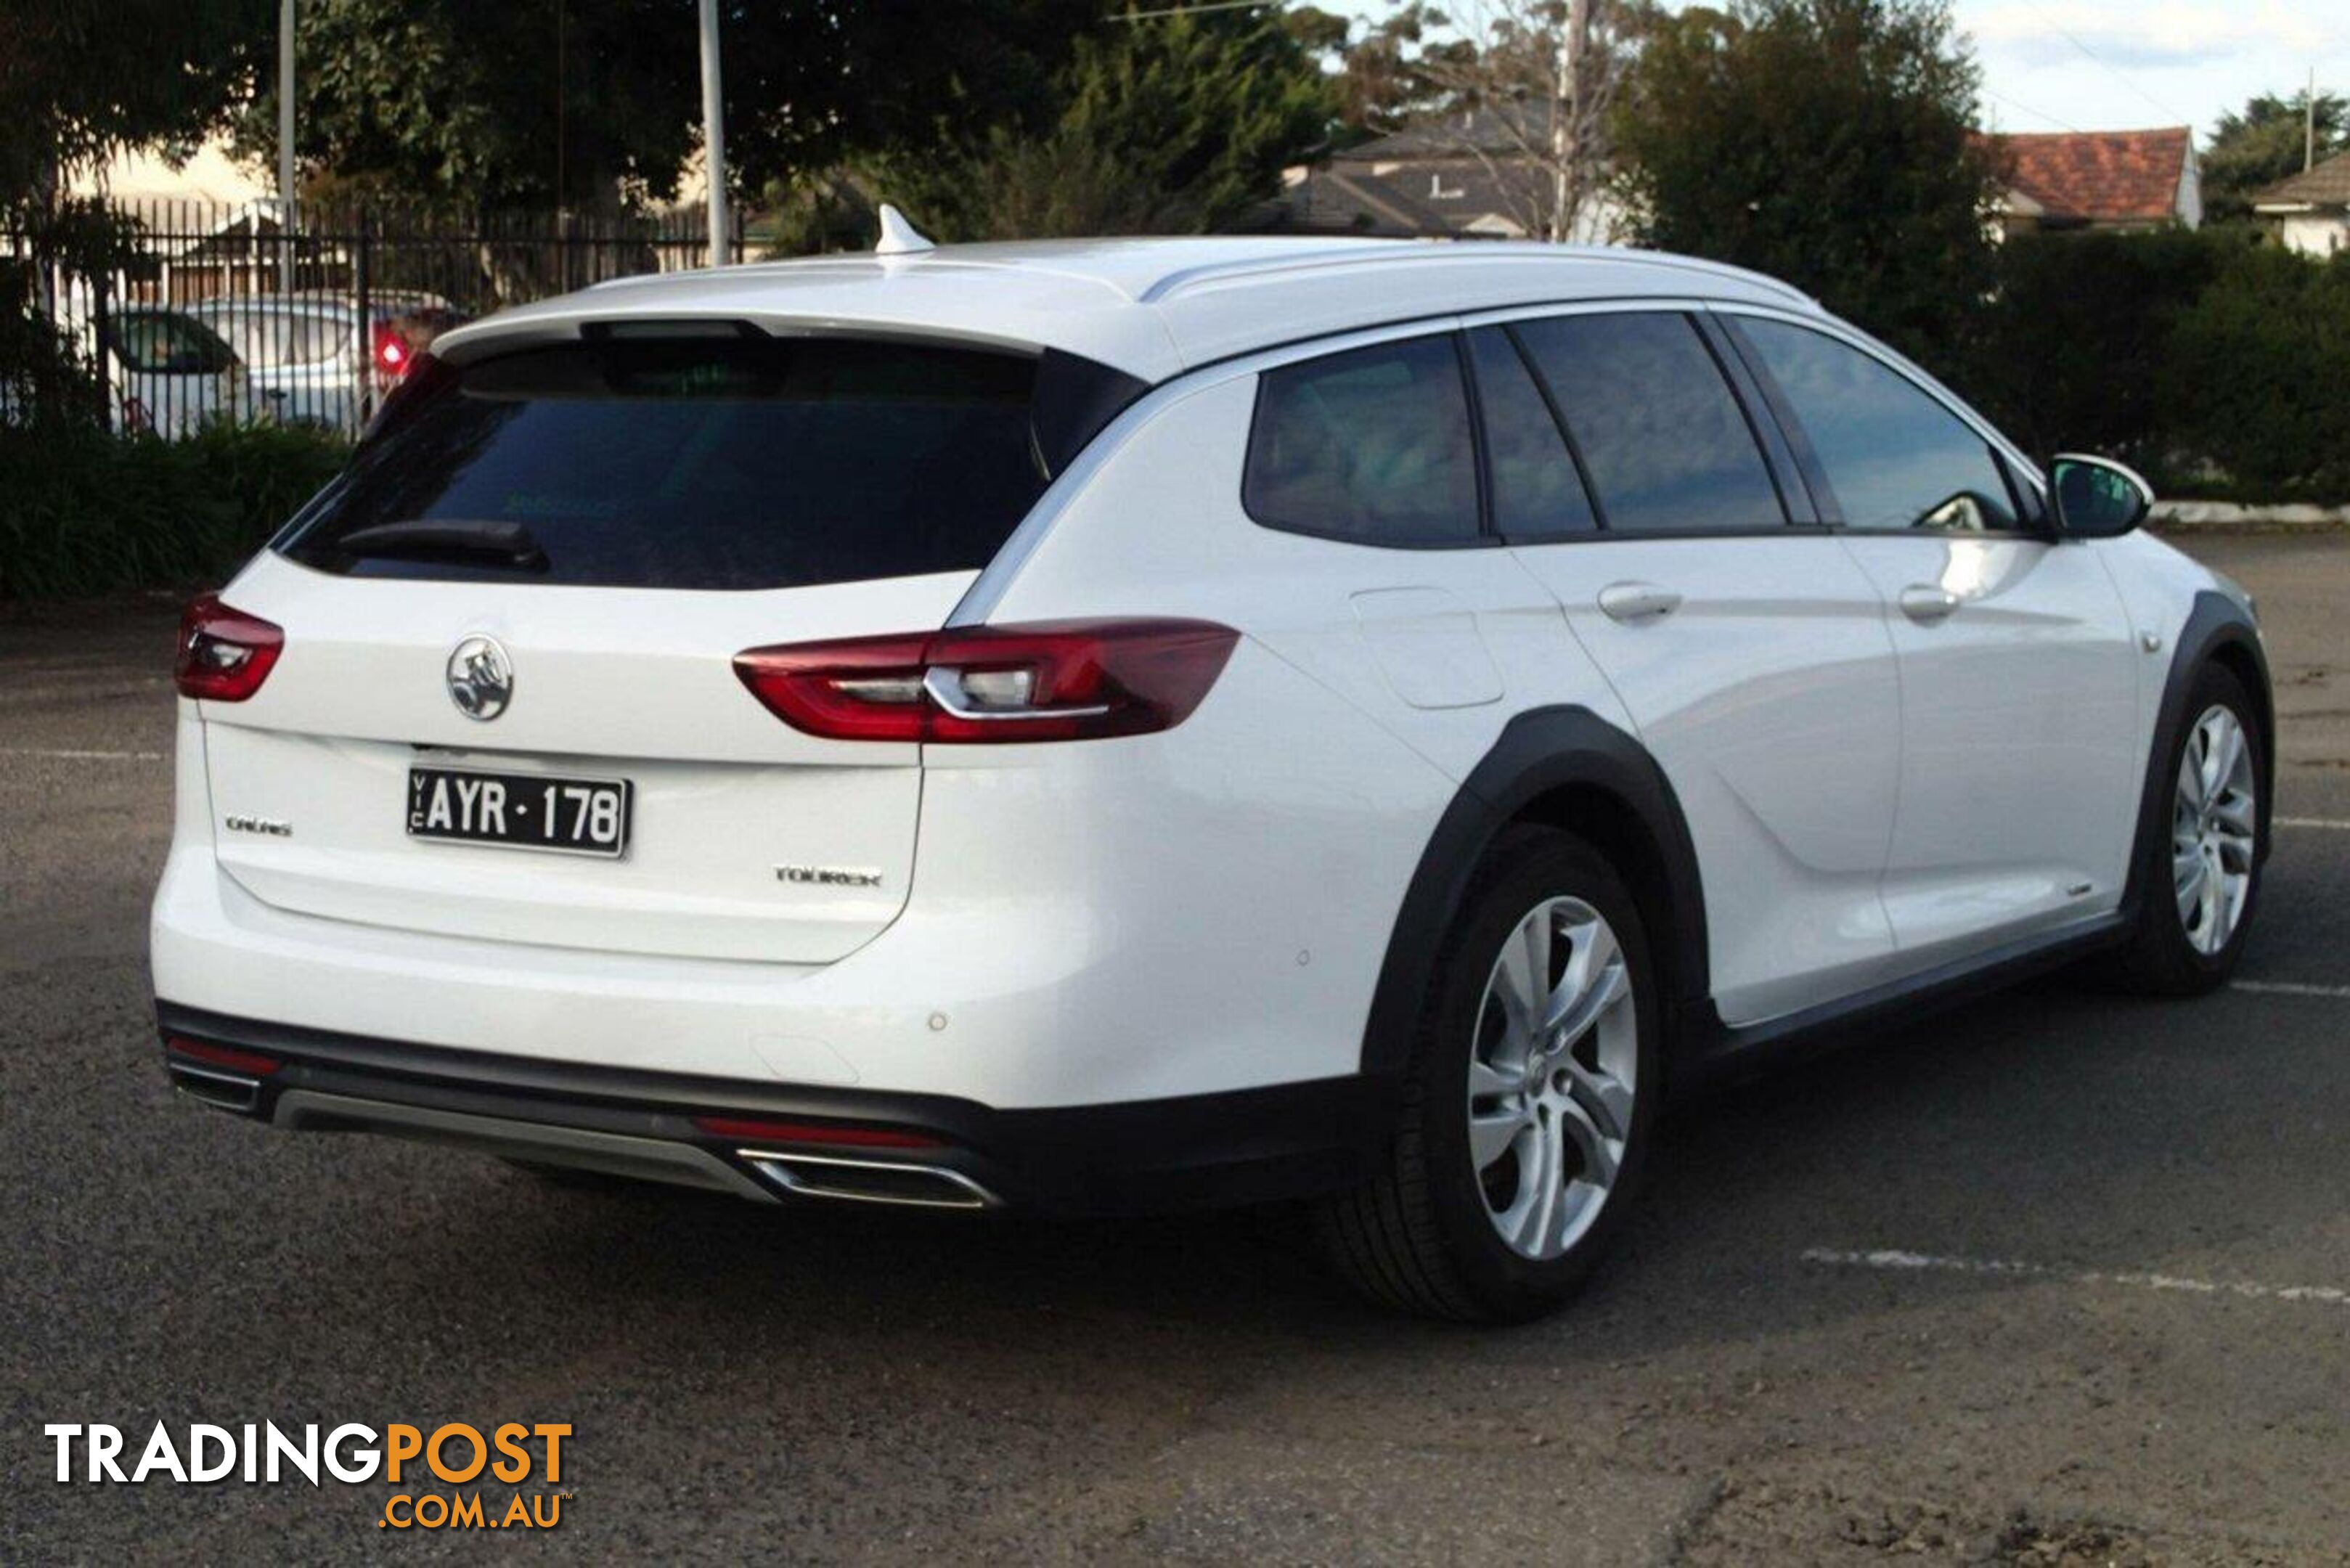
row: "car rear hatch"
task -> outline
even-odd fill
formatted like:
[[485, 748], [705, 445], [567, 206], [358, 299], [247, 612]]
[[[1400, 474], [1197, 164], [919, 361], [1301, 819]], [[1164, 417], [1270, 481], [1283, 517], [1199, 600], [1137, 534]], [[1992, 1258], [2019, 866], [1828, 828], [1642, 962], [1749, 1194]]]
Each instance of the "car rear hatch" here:
[[392, 400], [351, 464], [224, 596], [235, 610], [282, 628], [283, 649], [248, 699], [202, 701], [218, 860], [259, 900], [291, 911], [480, 940], [719, 959], [816, 963], [840, 959], [885, 928], [907, 899], [921, 787], [919, 746], [821, 739], [781, 722], [745, 690], [732, 663], [748, 647], [936, 629], [1047, 483], [1033, 423], [1036, 359], [999, 351], [834, 338], [783, 338], [719, 324], [695, 332], [601, 337], [417, 370]]

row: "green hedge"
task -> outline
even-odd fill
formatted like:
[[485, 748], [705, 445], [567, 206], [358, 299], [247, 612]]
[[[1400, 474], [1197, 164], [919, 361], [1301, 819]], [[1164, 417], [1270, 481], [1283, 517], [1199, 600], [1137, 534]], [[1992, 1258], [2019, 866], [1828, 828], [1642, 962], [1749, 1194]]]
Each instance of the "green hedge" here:
[[83, 424], [43, 429], [0, 427], [0, 600], [89, 596], [126, 588], [219, 580], [234, 569], [338, 470], [348, 449], [343, 441], [314, 431], [263, 426], [213, 426], [183, 441], [167, 441], [151, 436], [119, 438]]
[[2012, 237], [2001, 248], [1999, 289], [1981, 312], [1981, 330], [1964, 364], [1947, 368], [1952, 380], [2017, 441], [2041, 457], [2064, 449], [2096, 452], [2134, 463], [2166, 494], [2254, 501], [2350, 501], [2350, 256], [2324, 263], [2280, 250], [2241, 225], [2188, 233], [2033, 234]]
[[2181, 452], [2205, 460], [2231, 493], [2270, 499], [2336, 502], [2350, 498], [2350, 261], [2319, 262], [2266, 248], [2236, 254], [2171, 327], [2162, 383], [2167, 431]]

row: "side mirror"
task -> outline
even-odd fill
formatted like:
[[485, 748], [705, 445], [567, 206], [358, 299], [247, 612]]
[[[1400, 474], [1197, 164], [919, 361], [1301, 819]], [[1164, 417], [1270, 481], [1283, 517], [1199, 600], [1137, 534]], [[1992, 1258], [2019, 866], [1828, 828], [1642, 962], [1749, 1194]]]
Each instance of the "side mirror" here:
[[2110, 460], [2081, 453], [2057, 453], [2050, 469], [2055, 517], [2060, 532], [2066, 537], [2095, 539], [2117, 537], [2137, 529], [2148, 516], [2155, 499], [2153, 489], [2135, 471]]

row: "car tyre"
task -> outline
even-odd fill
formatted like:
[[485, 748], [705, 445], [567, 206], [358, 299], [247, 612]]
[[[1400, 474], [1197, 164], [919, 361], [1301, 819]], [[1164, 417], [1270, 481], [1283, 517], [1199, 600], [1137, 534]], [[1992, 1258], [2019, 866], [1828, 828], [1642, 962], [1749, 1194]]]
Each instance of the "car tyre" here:
[[2269, 776], [2264, 744], [2251, 701], [2241, 679], [2224, 666], [2210, 663], [2196, 676], [2183, 709], [2185, 719], [2158, 762], [2155, 787], [2163, 792], [2164, 808], [2137, 848], [2136, 882], [2144, 891], [2133, 930], [2107, 968], [2107, 978], [2122, 988], [2141, 994], [2180, 997], [2203, 994], [2225, 983], [2236, 969], [2255, 912], [2266, 846], [2262, 836], [2267, 815], [2259, 794]]
[[1641, 1179], [1660, 1085], [1660, 997], [1639, 912], [1613, 866], [1587, 843], [1555, 830], [1519, 826], [1505, 832], [1481, 866], [1444, 940], [1416, 1028], [1395, 1128], [1380, 1166], [1362, 1187], [1326, 1201], [1317, 1212], [1320, 1239], [1343, 1277], [1374, 1302], [1418, 1314], [1470, 1322], [1523, 1322], [1557, 1308], [1586, 1282], [1619, 1229]]

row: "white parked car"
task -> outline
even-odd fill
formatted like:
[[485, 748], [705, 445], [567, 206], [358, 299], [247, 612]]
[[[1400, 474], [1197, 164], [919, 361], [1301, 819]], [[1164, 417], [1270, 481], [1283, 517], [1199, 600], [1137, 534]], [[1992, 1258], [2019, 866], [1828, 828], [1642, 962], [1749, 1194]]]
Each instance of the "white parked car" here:
[[2140, 532], [2145, 486], [2097, 459], [2059, 459], [2053, 480], [1930, 378], [1778, 282], [1717, 265], [1632, 251], [1219, 238], [920, 249], [618, 282], [449, 333], [343, 472], [184, 629], [175, 838], [153, 910], [153, 969], [168, 1071], [191, 1094], [286, 1128], [367, 1129], [775, 1199], [1089, 1212], [1308, 1198], [1339, 1264], [1372, 1294], [1427, 1314], [1516, 1319], [1559, 1302], [1623, 1224], [1661, 1100], [1813, 1040], [2079, 958], [2172, 995], [2220, 984], [2243, 948], [2268, 840], [2272, 719], [2259, 630], [2241, 590]]
[[120, 308], [107, 316], [100, 334], [112, 426], [119, 433], [153, 433], [171, 440], [186, 437], [211, 421], [252, 418], [244, 369], [232, 348], [201, 321], [182, 311], [163, 306], [140, 306]]
[[359, 306], [347, 296], [300, 290], [293, 294], [220, 296], [189, 304], [184, 309], [231, 344], [247, 369], [251, 413], [289, 422], [357, 434], [378, 402], [443, 323], [465, 319], [436, 296], [390, 291], [371, 297], [367, 332], [360, 332]]

